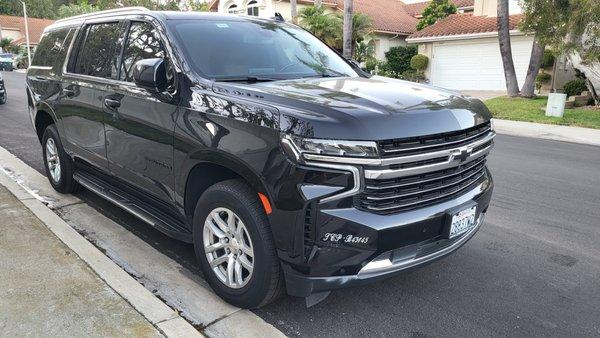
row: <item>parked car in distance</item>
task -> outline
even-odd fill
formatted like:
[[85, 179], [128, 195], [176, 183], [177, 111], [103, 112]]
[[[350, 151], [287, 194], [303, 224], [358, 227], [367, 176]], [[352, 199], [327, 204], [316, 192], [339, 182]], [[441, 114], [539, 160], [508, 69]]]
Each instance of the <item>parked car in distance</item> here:
[[419, 84], [368, 75], [305, 30], [282, 21], [199, 12], [158, 12], [132, 8], [88, 14], [55, 22], [46, 29], [27, 73], [28, 110], [42, 146], [48, 180], [56, 190], [67, 194], [84, 186], [176, 239], [192, 243], [206, 280], [223, 299], [244, 309], [264, 306], [283, 292], [305, 298], [309, 306], [321, 301], [331, 290], [377, 281], [446, 256], [468, 241], [483, 224], [494, 186], [485, 162], [495, 135], [490, 123], [490, 112], [480, 100]]
[[1, 72], [0, 75], [0, 104], [5, 104], [7, 100], [7, 94], [4, 81]]
[[13, 69], [13, 54], [9, 53], [0, 53], [0, 70], [7, 71], [12, 71]]

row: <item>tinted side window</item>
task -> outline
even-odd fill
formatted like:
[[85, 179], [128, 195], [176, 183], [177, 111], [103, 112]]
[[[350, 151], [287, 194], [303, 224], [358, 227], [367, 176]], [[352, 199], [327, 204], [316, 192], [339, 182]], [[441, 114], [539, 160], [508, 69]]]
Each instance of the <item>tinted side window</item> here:
[[150, 24], [145, 22], [132, 22], [129, 30], [129, 34], [123, 55], [121, 72], [120, 76], [120, 80], [129, 82], [133, 82], [133, 66], [137, 61], [150, 58], [165, 58], [166, 56], [165, 50], [160, 40], [159, 36], [155, 31], [154, 27]]
[[85, 35], [85, 39], [81, 45], [75, 67], [75, 73], [111, 79], [117, 79], [118, 73], [118, 62], [122, 44], [122, 29], [123, 25], [120, 23], [103, 23], [90, 25], [86, 28]]
[[33, 66], [45, 66], [47, 67], [54, 66], [58, 63], [62, 64], [69, 43], [67, 38], [70, 38], [69, 29], [64, 29], [55, 31], [44, 34], [35, 51], [32, 63]]

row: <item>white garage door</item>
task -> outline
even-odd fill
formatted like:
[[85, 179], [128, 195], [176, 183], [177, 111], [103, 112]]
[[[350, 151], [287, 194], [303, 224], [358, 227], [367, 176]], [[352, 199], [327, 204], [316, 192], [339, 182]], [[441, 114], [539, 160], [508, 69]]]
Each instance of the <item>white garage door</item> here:
[[[497, 38], [489, 39], [478, 39], [456, 42], [434, 43], [431, 73], [431, 81], [433, 85], [445, 88], [459, 90], [506, 90], [502, 61]], [[533, 41], [532, 37], [511, 37], [513, 59], [519, 87], [523, 84], [528, 67]]]

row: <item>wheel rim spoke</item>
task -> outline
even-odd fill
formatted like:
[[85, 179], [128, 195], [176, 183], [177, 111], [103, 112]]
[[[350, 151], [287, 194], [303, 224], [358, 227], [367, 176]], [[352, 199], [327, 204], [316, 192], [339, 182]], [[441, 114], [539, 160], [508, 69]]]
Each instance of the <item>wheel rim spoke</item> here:
[[217, 258], [210, 262], [211, 267], [215, 268], [228, 261], [229, 257], [226, 255], [224, 255]]
[[213, 210], [209, 213], [205, 221], [203, 232], [203, 241], [205, 254], [213, 273], [222, 283], [231, 288], [239, 289], [247, 285], [253, 275], [254, 265], [254, 255], [252, 242], [247, 229], [245, 225], [235, 212], [226, 208], [221, 207]]
[[45, 156], [50, 178], [56, 183], [60, 182], [61, 170], [60, 161], [55, 141], [51, 138], [48, 138], [45, 146], [46, 152]]
[[235, 273], [236, 283], [240, 285], [243, 283], [243, 279], [242, 266], [238, 258], [235, 262], [234, 269], [235, 267]]
[[222, 238], [223, 238], [226, 236], [224, 232], [216, 225], [214, 223], [210, 218], [209, 220], [207, 220], [205, 224], [205, 228], [208, 228], [213, 235], [216, 236], [221, 239]]
[[205, 248], [205, 253], [210, 253], [220, 249], [223, 249], [224, 247], [223, 243], [219, 242], [218, 242], [206, 247]]

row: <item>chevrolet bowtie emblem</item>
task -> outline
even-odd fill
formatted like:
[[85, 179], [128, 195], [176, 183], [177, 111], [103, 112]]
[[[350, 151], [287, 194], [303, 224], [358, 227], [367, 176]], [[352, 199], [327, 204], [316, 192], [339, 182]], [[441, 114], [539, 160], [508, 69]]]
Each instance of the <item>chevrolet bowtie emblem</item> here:
[[463, 162], [464, 162], [471, 156], [472, 152], [472, 148], [468, 148], [464, 147], [466, 148], [461, 148], [456, 150], [452, 152], [452, 159], [450, 160], [457, 160], [462, 163]]

